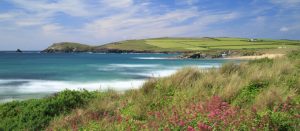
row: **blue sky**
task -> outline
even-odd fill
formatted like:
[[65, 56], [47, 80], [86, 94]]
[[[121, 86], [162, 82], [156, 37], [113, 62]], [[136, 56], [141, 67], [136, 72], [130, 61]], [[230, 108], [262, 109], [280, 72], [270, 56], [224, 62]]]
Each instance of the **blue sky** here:
[[18, 48], [25, 50], [40, 50], [45, 48], [55, 42], [70, 41], [94, 45], [98, 45], [110, 42], [128, 39], [136, 39], [156, 37], [216, 37], [220, 36], [237, 37], [260, 38], [289, 39], [300, 39], [300, 0], [0, 0], [0, 50], [14, 50]]

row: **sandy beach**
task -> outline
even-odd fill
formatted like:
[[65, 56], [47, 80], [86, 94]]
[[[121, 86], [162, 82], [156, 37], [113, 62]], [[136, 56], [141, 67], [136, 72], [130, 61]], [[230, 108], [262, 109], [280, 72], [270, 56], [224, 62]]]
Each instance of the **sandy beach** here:
[[263, 54], [263, 55], [249, 56], [232, 56], [224, 59], [246, 59], [244, 60], [249, 59], [258, 59], [265, 58], [269, 58], [273, 59], [271, 58], [281, 57], [285, 55], [283, 54]]

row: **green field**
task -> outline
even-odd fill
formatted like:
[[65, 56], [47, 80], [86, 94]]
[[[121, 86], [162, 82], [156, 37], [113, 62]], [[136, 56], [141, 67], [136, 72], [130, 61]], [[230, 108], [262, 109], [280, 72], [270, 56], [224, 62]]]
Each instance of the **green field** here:
[[250, 39], [244, 38], [152, 38], [154, 39], [133, 40], [123, 41], [104, 45], [97, 48], [119, 49], [120, 50], [132, 50], [143, 51], [147, 50], [156, 51], [199, 51], [208, 50], [229, 49], [235, 50], [242, 49], [261, 49], [296, 48], [300, 48], [300, 41], [284, 40], [261, 39], [255, 39], [254, 41], [250, 41]]

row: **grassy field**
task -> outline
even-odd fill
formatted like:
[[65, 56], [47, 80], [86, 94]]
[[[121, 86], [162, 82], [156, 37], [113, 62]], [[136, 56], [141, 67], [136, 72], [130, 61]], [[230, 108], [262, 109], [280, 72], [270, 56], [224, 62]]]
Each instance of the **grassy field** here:
[[158, 38], [135, 40], [129, 40], [116, 42], [103, 45], [99, 46], [91, 46], [77, 43], [67, 42], [58, 43], [51, 46], [44, 50], [44, 52], [98, 52], [110, 50], [120, 50], [126, 52], [126, 51], [147, 52], [201, 52], [205, 51], [226, 50], [243, 50], [250, 49], [248, 50], [259, 49], [300, 49], [300, 41], [286, 40], [259, 39], [255, 39], [254, 41], [250, 41], [250, 39], [244, 38], [213, 38], [205, 37], [203, 38]]
[[175, 74], [168, 77], [151, 79], [147, 82], [138, 90], [129, 90], [123, 93], [120, 93], [110, 90], [106, 92], [66, 91], [57, 94], [51, 97], [43, 99], [18, 102], [13, 102], [0, 105], [0, 130], [39, 130], [43, 129], [50, 130], [186, 130], [190, 131], [199, 130], [299, 130], [300, 124], [300, 51], [293, 51], [284, 57], [273, 59], [264, 58], [239, 64], [228, 63], [217, 69], [203, 70], [196, 68], [185, 68], [180, 70]]
[[160, 50], [160, 48], [158, 47], [147, 44], [146, 44], [144, 40], [126, 40], [128, 41], [123, 41], [115, 43], [108, 44], [103, 46], [97, 47], [100, 48], [116, 49], [125, 50], [136, 50], [140, 51], [147, 50]]
[[233, 50], [244, 49], [266, 49], [289, 48], [300, 48], [300, 41], [284, 40], [259, 39], [255, 39], [255, 41], [248, 41], [251, 39], [241, 38], [156, 38], [152, 39], [136, 40], [123, 41], [111, 44], [104, 45], [99, 47], [103, 47], [111, 49], [130, 50], [136, 50], [141, 51], [145, 50], [162, 51], [201, 51], [208, 50], [229, 49]]

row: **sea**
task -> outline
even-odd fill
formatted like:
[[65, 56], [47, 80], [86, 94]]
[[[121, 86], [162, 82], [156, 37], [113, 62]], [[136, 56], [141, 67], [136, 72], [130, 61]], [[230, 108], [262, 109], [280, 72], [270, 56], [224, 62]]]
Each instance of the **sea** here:
[[219, 68], [223, 63], [230, 62], [239, 62], [238, 60], [218, 59], [176, 59], [177, 54], [116, 54], [94, 53], [41, 53], [37, 51], [32, 51], [20, 53], [6, 51], [2, 51], [0, 54], [0, 103], [16, 100], [23, 100], [37, 98], [41, 98], [62, 91], [66, 89], [77, 90], [83, 89], [104, 91], [110, 89], [118, 91], [122, 91], [140, 88], [143, 83], [148, 79], [155, 77], [164, 77], [173, 74], [179, 69], [185, 67], [194, 67], [202, 69], [213, 68]]

